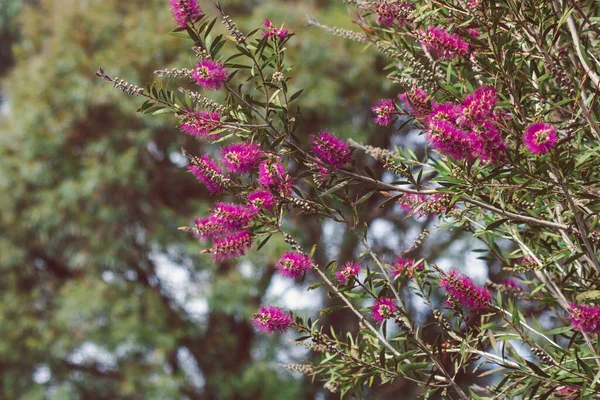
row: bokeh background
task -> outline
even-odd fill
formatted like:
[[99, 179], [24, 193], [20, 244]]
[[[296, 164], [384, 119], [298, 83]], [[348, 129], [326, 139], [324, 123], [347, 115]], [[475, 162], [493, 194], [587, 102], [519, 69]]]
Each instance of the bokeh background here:
[[[322, 288], [306, 293], [310, 278], [301, 285], [274, 275], [273, 263], [286, 247], [282, 240], [272, 240], [265, 248], [235, 262], [213, 263], [210, 257], [200, 254], [203, 245], [177, 229], [208, 210], [214, 198], [186, 172], [181, 146], [195, 153], [210, 151], [209, 146], [179, 134], [174, 117], [142, 117], [134, 111], [143, 101], [121, 93], [93, 75], [100, 65], [110, 74], [140, 85], [154, 80], [155, 69], [190, 66], [194, 59], [189, 42], [169, 35], [174, 26], [166, 0], [0, 0], [0, 399], [319, 399], [340, 398], [316, 382], [281, 366], [314, 361], [315, 355], [293, 342], [293, 335], [267, 337], [256, 333], [248, 320], [261, 303], [279, 305], [320, 320], [324, 326], [352, 332], [357, 326], [352, 314], [344, 311], [320, 318], [317, 310], [337, 304]], [[244, 31], [254, 30], [267, 17], [297, 33], [289, 43], [288, 62], [293, 65], [294, 86], [306, 89], [300, 103], [304, 120], [300, 131], [307, 135], [326, 128], [343, 137], [379, 146], [408, 145], [416, 152], [422, 151], [423, 139], [404, 133], [375, 127], [370, 109], [378, 99], [397, 95], [400, 89], [385, 79], [385, 67], [391, 62], [364, 43], [352, 43], [305, 24], [307, 14], [329, 25], [353, 29], [351, 11], [342, 1], [226, 0], [222, 5]], [[409, 246], [424, 228], [433, 228], [437, 221], [408, 219], [395, 207], [377, 208], [382, 199], [369, 198], [372, 210], [366, 217], [373, 246], [389, 260]], [[305, 246], [317, 245], [315, 259], [321, 263], [355, 260], [362, 251], [354, 236], [341, 227], [303, 216], [290, 218], [290, 228]], [[480, 284], [494, 265], [468, 251], [473, 246], [458, 230], [434, 233], [412, 256], [443, 264], [470, 265], [471, 274]], [[360, 398], [412, 399], [418, 389], [399, 380], [390, 386], [366, 388]], [[407, 298], [418, 320], [425, 324], [430, 317], [415, 299]], [[376, 161], [356, 156], [381, 176], [382, 172]], [[212, 2], [200, 1], [205, 12], [216, 14]]]

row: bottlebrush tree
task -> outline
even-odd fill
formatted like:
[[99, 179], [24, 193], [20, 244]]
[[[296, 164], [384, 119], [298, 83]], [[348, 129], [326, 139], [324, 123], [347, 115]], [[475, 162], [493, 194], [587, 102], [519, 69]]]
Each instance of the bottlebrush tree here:
[[[597, 3], [559, 0], [526, 0], [346, 1], [358, 30], [344, 30], [310, 19], [309, 24], [345, 39], [363, 42], [388, 57], [387, 78], [397, 84], [398, 97], [373, 104], [374, 122], [394, 132], [409, 126], [428, 139], [428, 151], [418, 157], [409, 147], [379, 148], [341, 139], [324, 126], [320, 132], [303, 132], [299, 104], [301, 91], [291, 91], [292, 72], [285, 61], [286, 43], [296, 35], [272, 20], [252, 32], [241, 32], [219, 3], [213, 13], [200, 8], [195, 0], [170, 0], [177, 36], [189, 38], [196, 61], [185, 69], [155, 71], [165, 81], [140, 88], [99, 70], [97, 74], [128, 94], [147, 98], [138, 111], [145, 114], [174, 114], [181, 132], [221, 148], [218, 155], [193, 155], [183, 150], [189, 161], [188, 170], [216, 197], [213, 210], [182, 229], [197, 236], [214, 260], [231, 259], [259, 249], [274, 235], [282, 235], [289, 248], [274, 266], [283, 277], [300, 280], [313, 274], [322, 286], [342, 302], [339, 307], [322, 311], [322, 316], [346, 307], [356, 316], [357, 333], [339, 332], [273, 305], [263, 305], [252, 318], [257, 329], [271, 335], [295, 330], [308, 347], [322, 354], [322, 361], [294, 367], [344, 394], [359, 392], [364, 386], [406, 379], [421, 386], [424, 399], [434, 396], [450, 399], [511, 398], [596, 398], [600, 392], [600, 264], [598, 260], [600, 205], [600, 130], [596, 100], [598, 85], [599, 11]], [[395, 260], [387, 260], [371, 248], [364, 219], [367, 198], [378, 197], [382, 207], [394, 207], [411, 217], [436, 219], [440, 228], [462, 229], [487, 246], [489, 255], [502, 265], [507, 280], [479, 286], [468, 276], [468, 268], [443, 269], [425, 260], [412, 260], [406, 255], [426, 239], [428, 231]], [[316, 265], [310, 248], [303, 248], [288, 232], [292, 213], [342, 224], [356, 235], [365, 251], [357, 260], [341, 265]], [[352, 160], [354, 152], [363, 152], [379, 161], [392, 178], [384, 180]], [[415, 297], [432, 313], [435, 323], [421, 326], [405, 299]], [[476, 382], [468, 386], [457, 383], [457, 374], [470, 374]], [[219, 104], [209, 97], [212, 91], [221, 91], [226, 101]], [[228, 32], [217, 34], [215, 24], [220, 18]]]

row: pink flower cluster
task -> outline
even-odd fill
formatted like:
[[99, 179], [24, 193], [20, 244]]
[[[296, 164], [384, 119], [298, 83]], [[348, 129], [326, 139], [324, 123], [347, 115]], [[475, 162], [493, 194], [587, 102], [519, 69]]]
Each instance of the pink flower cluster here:
[[371, 309], [371, 317], [375, 320], [381, 325], [386, 319], [393, 318], [398, 308], [395, 303], [393, 299], [384, 297], [376, 299], [375, 305]]
[[410, 2], [397, 0], [380, 0], [372, 3], [368, 3], [364, 8], [368, 9], [377, 15], [377, 23], [388, 26], [396, 25], [400, 26], [406, 23], [410, 18], [411, 14], [415, 9], [414, 5]]
[[296, 278], [300, 277], [304, 273], [310, 270], [313, 265], [313, 263], [309, 255], [304, 253], [296, 252], [285, 252], [280, 258], [277, 262], [275, 266], [278, 270], [281, 275], [292, 278]]
[[493, 111], [498, 101], [497, 96], [497, 91], [492, 86], [482, 86], [465, 97], [459, 111], [459, 122], [469, 127], [481, 125], [493, 118]]
[[263, 23], [263, 27], [262, 34], [263, 37], [267, 36], [271, 39], [278, 38], [283, 39], [289, 35], [287, 29], [282, 27], [280, 28], [275, 27], [270, 20], [266, 18]]
[[253, 315], [252, 320], [254, 326], [261, 331], [268, 334], [275, 333], [283, 333], [289, 329], [294, 323], [292, 315], [280, 308], [271, 306], [261, 306], [258, 311], [258, 312]]
[[[253, 169], [263, 156], [263, 153], [258, 145], [244, 142], [242, 143], [237, 143], [226, 146], [221, 149], [222, 160], [229, 172], [236, 173], [244, 173], [249, 172]], [[197, 179], [204, 184], [211, 193], [220, 193], [224, 188], [222, 183], [225, 178], [222, 174], [221, 170], [217, 163], [209, 155], [204, 155], [196, 162], [188, 167], [189, 171], [196, 176]]]
[[203, 239], [213, 239], [218, 237], [227, 235], [233, 232], [245, 229], [258, 213], [257, 209], [250, 205], [242, 205], [227, 203], [216, 203], [216, 207], [209, 216], [202, 218], [196, 218], [195, 223], [199, 237]]
[[420, 204], [425, 201], [427, 197], [423, 195], [412, 194], [408, 193], [409, 194], [405, 194], [397, 200], [398, 205], [400, 206], [401, 210], [409, 214], [413, 214], [419, 205]]
[[571, 313], [569, 316], [573, 329], [588, 334], [594, 334], [600, 332], [600, 306], [588, 305], [583, 304], [579, 306], [575, 304], [571, 306]]
[[272, 193], [266, 190], [256, 190], [248, 195], [247, 199], [252, 205], [258, 209], [263, 208], [269, 210], [276, 204], [276, 200]]
[[222, 182], [224, 178], [218, 165], [210, 156], [204, 155], [195, 163], [188, 166], [188, 170], [202, 183], [203, 183], [211, 193], [218, 193], [223, 191], [224, 187]]
[[237, 232], [235, 232], [226, 236], [217, 238], [214, 241], [211, 251], [212, 255], [215, 260], [221, 260], [235, 258], [244, 255], [247, 250], [251, 247], [253, 238], [251, 234], [248, 230], [244, 230]]
[[170, 0], [170, 8], [174, 18], [178, 25], [183, 28], [189, 23], [192, 23], [197, 20], [202, 16], [202, 12], [198, 4], [197, 0]]
[[484, 86], [479, 88], [464, 98], [461, 104], [447, 103], [439, 103], [434, 105], [431, 112], [424, 120], [425, 128], [430, 144], [439, 151], [456, 159], [472, 159], [477, 156], [485, 163], [495, 163], [503, 161], [505, 157], [506, 145], [502, 136], [497, 126], [501, 119], [501, 115], [495, 112], [495, 107], [497, 103], [497, 92], [493, 87]]
[[219, 90], [228, 79], [228, 73], [226, 68], [220, 63], [209, 59], [205, 59], [196, 64], [196, 68], [192, 72], [192, 77], [198, 85], [208, 90]]
[[285, 168], [281, 163], [281, 158], [276, 156], [263, 160], [259, 166], [259, 171], [258, 182], [260, 186], [278, 195], [285, 196], [289, 195], [291, 190], [292, 178], [285, 172]]
[[202, 239], [210, 239], [214, 242], [211, 252], [214, 258], [217, 260], [237, 257], [245, 254], [245, 251], [252, 245], [252, 236], [248, 227], [249, 225], [258, 214], [258, 210], [252, 205], [242, 205], [227, 203], [217, 203], [211, 214], [205, 217], [195, 219], [195, 225], [198, 236]]
[[413, 86], [410, 91], [403, 94], [398, 95], [399, 100], [401, 101], [404, 107], [410, 114], [417, 115], [423, 115], [429, 113], [431, 109], [431, 106], [427, 100], [428, 95], [425, 91], [421, 89], [416, 86]]
[[508, 289], [517, 289], [519, 286], [518, 282], [516, 280], [512, 279], [504, 279], [503, 282], [503, 286]]
[[414, 274], [417, 270], [423, 270], [423, 263], [415, 264], [415, 261], [411, 259], [407, 259], [402, 257], [398, 257], [394, 263], [390, 265], [391, 271], [394, 278], [404, 273], [408, 278], [412, 278]]
[[256, 144], [252, 143], [235, 143], [221, 148], [221, 153], [223, 157], [223, 161], [228, 170], [233, 173], [243, 173], [250, 172], [260, 160], [263, 154], [260, 147]]
[[[210, 215], [195, 219], [196, 232], [199, 238], [213, 240], [213, 247], [209, 250], [215, 260], [234, 258], [245, 254], [246, 250], [251, 247], [253, 239], [249, 224], [259, 215], [261, 209], [270, 210], [276, 203], [275, 195], [268, 189], [275, 189], [279, 190], [278, 194], [285, 194], [280, 191], [286, 189], [286, 195], [289, 191], [289, 177], [282, 181], [270, 172], [271, 167], [262, 165], [271, 161], [266, 159], [259, 169], [259, 183], [272, 183], [268, 187], [251, 192], [246, 196], [247, 204], [216, 203], [215, 207]], [[222, 149], [223, 161], [230, 171], [239, 173], [248, 172], [257, 164], [262, 155], [259, 147], [249, 143], [241, 143], [227, 146]], [[206, 154], [187, 168], [214, 194], [224, 189], [223, 183], [226, 178], [222, 175], [217, 163]], [[276, 163], [277, 174], [287, 177], [281, 165]], [[293, 274], [305, 267], [291, 268], [289, 274]]]
[[421, 34], [423, 37], [422, 42], [429, 52], [433, 55], [444, 60], [449, 60], [466, 56], [469, 52], [469, 44], [457, 35], [449, 32], [442, 27], [431, 26], [426, 31], [422, 31]]
[[187, 114], [184, 118], [183, 122], [179, 128], [181, 132], [201, 139], [216, 140], [220, 138], [220, 134], [211, 134], [214, 130], [218, 129], [221, 125], [220, 119], [221, 117], [218, 113], [205, 111], [196, 110]]
[[489, 306], [491, 299], [491, 292], [487, 289], [477, 285], [469, 278], [463, 275], [458, 270], [453, 269], [440, 280], [439, 284], [447, 293], [449, 297], [463, 306], [471, 310], [483, 310]]
[[344, 266], [338, 269], [335, 273], [336, 278], [340, 284], [346, 284], [352, 278], [357, 276], [360, 272], [361, 267], [359, 263], [355, 262], [347, 262]]
[[351, 158], [350, 148], [346, 142], [328, 131], [323, 131], [318, 134], [312, 135], [310, 139], [312, 146], [312, 150], [319, 159], [326, 164], [332, 167], [340, 167], [349, 162]]
[[215, 204], [212, 215], [219, 221], [219, 224], [229, 231], [244, 228], [255, 218], [258, 213], [257, 209], [252, 205], [243, 205], [219, 202]]
[[547, 153], [557, 144], [557, 134], [556, 130], [552, 125], [545, 123], [533, 123], [528, 127], [523, 136], [523, 143], [527, 150], [533, 154], [539, 155]]
[[[252, 246], [253, 237], [250, 226], [262, 209], [269, 210], [277, 203], [274, 194], [267, 190], [259, 189], [246, 196], [247, 204], [236, 204], [220, 202], [216, 203], [210, 215], [195, 219], [196, 233], [200, 239], [208, 239], [213, 241], [213, 247], [209, 250], [215, 260], [219, 260], [237, 257], [245, 254], [246, 250]], [[236, 173], [250, 172], [260, 160], [263, 154], [259, 146], [251, 143], [237, 143], [221, 148], [223, 162], [231, 172]], [[194, 158], [192, 163], [188, 168], [207, 188], [212, 193], [221, 192], [229, 179], [222, 175], [220, 168], [214, 160], [206, 154], [200, 158]]]
[[[432, 118], [427, 125], [427, 131], [429, 143], [435, 148], [442, 153], [448, 155], [457, 160], [464, 159], [469, 159], [472, 157], [471, 146], [471, 142], [474, 142], [476, 138], [473, 132], [463, 130], [451, 121], [442, 119]], [[436, 108], [434, 105], [434, 113]]]
[[376, 117], [374, 120], [377, 125], [383, 126], [387, 126], [391, 124], [392, 118], [393, 116], [398, 114], [393, 101], [390, 99], [381, 99], [372, 109], [373, 113], [375, 113]]

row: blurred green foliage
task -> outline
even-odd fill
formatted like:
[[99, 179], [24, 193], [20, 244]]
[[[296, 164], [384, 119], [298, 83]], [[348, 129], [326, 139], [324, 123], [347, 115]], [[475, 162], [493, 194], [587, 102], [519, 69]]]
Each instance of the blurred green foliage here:
[[[137, 83], [152, 82], [155, 68], [190, 66], [194, 56], [183, 40], [167, 35], [174, 27], [166, 0], [44, 0], [25, 2], [11, 0], [1, 7], [1, 60], [15, 60], [14, 68], [4, 77], [2, 89], [9, 100], [9, 116], [0, 119], [0, 365], [0, 399], [289, 399], [312, 398], [318, 389], [278, 367], [278, 360], [294, 361], [293, 355], [285, 355], [276, 340], [256, 336], [248, 321], [271, 282], [273, 261], [284, 245], [275, 241], [250, 260], [252, 274], [244, 273], [239, 265], [214, 265], [209, 257], [198, 254], [203, 246], [176, 229], [210, 208], [209, 194], [184, 171], [179, 147], [210, 151], [176, 131], [176, 121], [168, 118], [141, 118], [133, 111], [142, 102], [120, 93], [93, 75], [100, 65], [113, 75]], [[299, 33], [290, 43], [296, 85], [307, 89], [302, 102], [305, 134], [327, 128], [343, 136], [365, 141], [374, 130], [369, 109], [381, 92], [376, 56], [364, 56], [363, 45], [347, 42], [305, 25], [307, 13], [334, 25], [349, 27], [345, 6], [282, 1], [265, 2], [229, 1], [223, 4], [243, 29], [252, 30], [266, 17]], [[306, 225], [306, 236], [322, 230], [317, 221]], [[212, 4], [204, 2], [203, 8], [212, 13]]]

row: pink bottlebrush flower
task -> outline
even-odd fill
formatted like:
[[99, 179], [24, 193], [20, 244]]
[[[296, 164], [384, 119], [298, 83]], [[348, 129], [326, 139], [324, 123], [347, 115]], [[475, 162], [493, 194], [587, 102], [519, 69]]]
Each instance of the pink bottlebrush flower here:
[[203, 155], [198, 161], [198, 165], [193, 164], [188, 166], [188, 170], [202, 183], [203, 183], [211, 193], [220, 193], [224, 188], [222, 182], [223, 177], [218, 166], [212, 158], [207, 155]]
[[583, 304], [579, 305], [573, 304], [571, 307], [571, 313], [569, 316], [573, 329], [584, 333], [593, 334], [600, 332], [600, 306], [588, 305]]
[[223, 161], [228, 170], [233, 173], [245, 173], [251, 171], [260, 160], [262, 153], [260, 146], [253, 143], [236, 143], [222, 148], [221, 153], [223, 157]]
[[496, 163], [503, 162], [506, 157], [506, 152], [507, 148], [504, 139], [494, 123], [490, 120], [483, 122], [481, 127], [476, 128], [475, 133], [476, 137], [472, 143], [474, 152], [479, 156], [484, 163]]
[[196, 69], [192, 71], [192, 77], [197, 84], [208, 90], [219, 90], [227, 80], [228, 76], [227, 69], [220, 63], [209, 59], [205, 59], [196, 64]]
[[397, 307], [393, 299], [389, 298], [382, 297], [377, 299], [374, 305], [371, 310], [371, 315], [374, 320], [381, 324], [386, 320], [393, 317], [396, 311], [397, 311]]
[[510, 289], [514, 289], [518, 287], [518, 283], [516, 280], [512, 279], [504, 279], [503, 282], [503, 286], [506, 288]]
[[324, 182], [328, 175], [335, 171], [325, 166], [320, 165], [316, 165], [315, 168], [316, 169], [319, 176], [317, 177], [323, 182]]
[[202, 12], [198, 4], [197, 0], [170, 0], [170, 8], [174, 18], [178, 25], [183, 28], [189, 23], [192, 23], [197, 20], [202, 16]]
[[283, 333], [289, 329], [293, 324], [294, 322], [291, 314], [278, 307], [268, 306], [261, 306], [258, 311], [252, 317], [252, 321], [254, 326], [261, 331], [268, 334], [275, 333]]
[[384, 126], [389, 126], [391, 122], [393, 116], [397, 114], [397, 112], [394, 103], [391, 99], [382, 99], [372, 108], [372, 112], [376, 114], [376, 118], [374, 120], [377, 125]]
[[461, 109], [457, 106], [451, 103], [440, 103], [434, 105], [431, 113], [425, 118], [425, 130], [429, 143], [440, 152], [450, 156], [458, 160], [472, 158], [475, 153], [473, 148], [476, 144], [478, 140], [477, 135], [473, 132], [462, 129], [457, 122], [461, 117]]
[[417, 270], [423, 270], [423, 264], [421, 263], [415, 265], [415, 261], [411, 259], [407, 259], [402, 257], [398, 257], [394, 263], [390, 266], [392, 271], [392, 275], [394, 278], [400, 275], [406, 271], [406, 275], [408, 278], [412, 278], [414, 274]]
[[211, 250], [212, 255], [215, 260], [221, 260], [235, 258], [244, 255], [247, 249], [251, 248], [252, 242], [252, 237], [249, 231], [245, 230], [235, 232], [226, 236], [215, 238], [213, 246]]
[[474, 133], [463, 130], [456, 126], [453, 122], [445, 120], [431, 120], [426, 128], [427, 137], [431, 146], [435, 148], [441, 153], [449, 156], [457, 160], [472, 158], [473, 154], [472, 147], [477, 138]]
[[510, 293], [516, 293], [523, 292], [523, 288], [517, 280], [513, 279], [504, 279], [503, 282], [503, 286], [506, 291]]
[[488, 307], [490, 303], [492, 294], [488, 289], [477, 285], [469, 278], [463, 275], [457, 270], [453, 269], [440, 280], [439, 284], [447, 293], [449, 297], [471, 310], [482, 310]]
[[248, 201], [255, 207], [258, 209], [263, 208], [269, 210], [276, 204], [276, 200], [272, 193], [268, 191], [264, 190], [258, 190], [251, 193], [247, 196]]
[[425, 91], [421, 89], [414, 85], [409, 92], [402, 94], [398, 95], [399, 100], [401, 101], [404, 107], [410, 114], [417, 115], [423, 115], [428, 113], [431, 108], [429, 103], [427, 100], [428, 95]]
[[533, 123], [528, 127], [523, 136], [523, 143], [527, 150], [533, 154], [544, 154], [550, 151], [557, 143], [557, 134], [556, 130], [552, 125], [545, 123]]
[[288, 33], [287, 29], [282, 27], [280, 28], [275, 27], [268, 18], [266, 18], [263, 23], [262, 37], [267, 36], [271, 39], [277, 38], [281, 39], [285, 38], [288, 34]]
[[209, 239], [213, 238], [218, 237], [226, 233], [226, 229], [219, 219], [212, 215], [200, 218], [195, 218], [194, 222], [196, 227], [198, 237], [201, 239]]
[[508, 121], [512, 120], [513, 116], [511, 114], [504, 110], [500, 110], [496, 109], [493, 114], [492, 116], [492, 120], [498, 125], [505, 125], [507, 120]]
[[377, 23], [388, 26], [396, 25], [400, 26], [406, 23], [410, 18], [411, 13], [416, 9], [413, 4], [407, 1], [389, 0], [380, 0], [366, 6], [370, 9], [377, 15]]
[[258, 181], [259, 185], [270, 190], [279, 195], [286, 196], [290, 194], [292, 181], [290, 176], [285, 171], [284, 167], [280, 162], [281, 158], [277, 157], [270, 158], [261, 162], [259, 169]]
[[220, 138], [220, 134], [209, 134], [221, 126], [220, 117], [219, 113], [203, 111], [195, 111], [188, 114], [179, 128], [181, 132], [182, 132], [201, 139], [205, 139], [216, 140]]
[[413, 214], [416, 208], [422, 203], [426, 201], [426, 196], [422, 195], [407, 193], [398, 199], [397, 202], [403, 211], [409, 214]]
[[433, 121], [449, 121], [456, 124], [462, 113], [460, 107], [452, 103], [447, 102], [445, 103], [435, 103], [432, 108], [431, 112], [426, 118], [426, 123], [430, 123]]
[[219, 202], [215, 204], [215, 208], [212, 213], [215, 219], [228, 231], [235, 231], [247, 227], [250, 222], [255, 218], [259, 211], [253, 205], [243, 205]]
[[319, 159], [330, 166], [335, 167], [340, 167], [349, 162], [351, 158], [350, 148], [346, 142], [328, 131], [323, 131], [318, 134], [312, 135], [310, 139], [312, 146], [312, 150]]
[[457, 121], [470, 127], [480, 125], [493, 118], [493, 111], [498, 101], [496, 89], [490, 86], [482, 86], [465, 97], [460, 108], [460, 116]]
[[355, 277], [359, 274], [360, 270], [360, 264], [356, 262], [347, 262], [342, 268], [338, 269], [335, 273], [336, 278], [340, 284], [346, 284], [351, 277]]
[[467, 55], [469, 51], [469, 44], [456, 34], [450, 33], [443, 28], [431, 26], [426, 32], [422, 31], [421, 33], [423, 37], [422, 41], [428, 51], [437, 57], [446, 60], [450, 60]]
[[265, 160], [260, 164], [259, 169], [259, 177], [258, 181], [261, 186], [266, 187], [270, 187], [277, 186], [280, 181], [284, 178], [286, 174], [283, 165], [279, 162], [279, 158], [275, 159], [269, 159]]
[[311, 259], [307, 254], [296, 252], [285, 252], [280, 258], [277, 262], [275, 266], [283, 276], [294, 278], [300, 277], [303, 273], [311, 269], [313, 264]]

